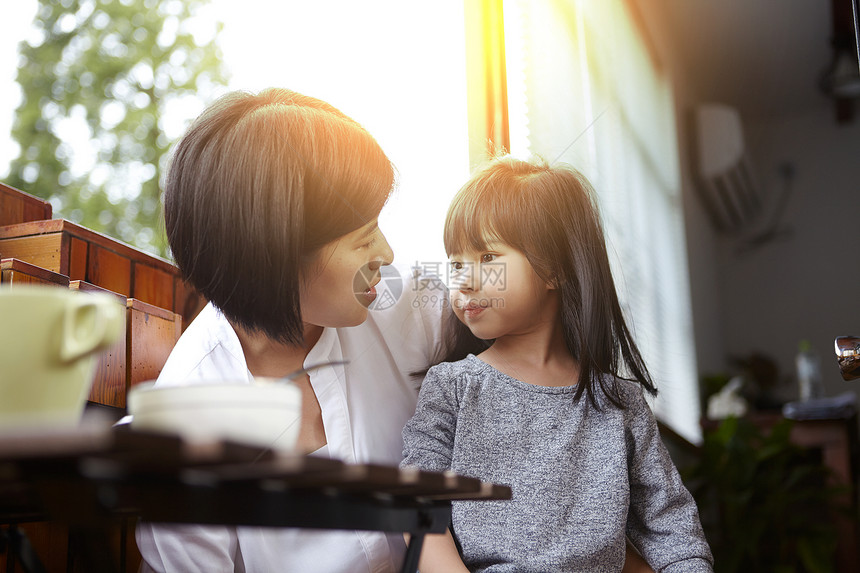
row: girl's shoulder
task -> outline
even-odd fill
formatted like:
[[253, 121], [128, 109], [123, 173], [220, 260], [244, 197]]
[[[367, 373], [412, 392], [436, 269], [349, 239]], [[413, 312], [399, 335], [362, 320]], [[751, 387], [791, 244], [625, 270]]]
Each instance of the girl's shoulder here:
[[431, 367], [428, 371], [428, 377], [430, 376], [449, 379], [466, 375], [472, 375], [480, 373], [487, 365], [472, 354], [470, 354], [461, 360], [450, 362], [442, 362]]
[[616, 382], [616, 387], [620, 393], [625, 399], [635, 401], [644, 400], [644, 390], [641, 384], [636, 381], [617, 377], [613, 377]]
[[605, 406], [612, 407], [612, 403], [607, 394], [611, 393], [619, 399], [624, 409], [635, 413], [643, 408], [649, 408], [645, 398], [644, 390], [641, 384], [636, 381], [609, 375], [603, 375], [600, 380], [600, 384], [602, 391], [597, 389], [595, 393], [601, 408]]

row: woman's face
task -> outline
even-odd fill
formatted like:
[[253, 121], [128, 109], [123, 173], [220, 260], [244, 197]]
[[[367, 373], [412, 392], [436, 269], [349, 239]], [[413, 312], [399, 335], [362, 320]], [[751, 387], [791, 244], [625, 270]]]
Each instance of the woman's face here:
[[369, 306], [376, 297], [375, 285], [381, 280], [380, 267], [392, 263], [393, 252], [374, 219], [362, 227], [323, 246], [312, 265], [308, 279], [303, 284], [301, 296], [301, 308], [303, 321], [308, 324], [326, 327], [343, 327], [359, 325], [366, 320]]

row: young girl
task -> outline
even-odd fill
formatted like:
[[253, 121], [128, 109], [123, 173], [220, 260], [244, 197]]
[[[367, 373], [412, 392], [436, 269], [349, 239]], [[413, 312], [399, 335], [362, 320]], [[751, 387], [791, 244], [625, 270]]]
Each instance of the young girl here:
[[444, 238], [451, 261], [452, 284], [450, 300], [460, 331], [451, 334], [456, 346], [444, 362], [430, 369], [422, 386], [416, 413], [404, 428], [404, 465], [439, 471], [446, 470], [512, 486], [513, 500], [502, 502], [454, 502], [451, 535], [427, 539], [420, 568], [422, 572], [467, 570], [487, 572], [620, 571], [624, 567], [626, 538], [632, 542], [651, 567], [660, 572], [712, 572], [712, 556], [702, 531], [696, 507], [661, 441], [655, 420], [642, 392], [657, 393], [624, 320], [614, 286], [593, 193], [587, 181], [575, 171], [501, 157], [473, 177], [455, 197], [447, 215]]

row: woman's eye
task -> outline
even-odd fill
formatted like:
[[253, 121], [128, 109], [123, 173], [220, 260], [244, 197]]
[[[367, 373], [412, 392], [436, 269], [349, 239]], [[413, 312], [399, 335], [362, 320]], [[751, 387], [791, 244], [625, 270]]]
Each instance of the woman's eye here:
[[486, 253], [481, 256], [481, 262], [484, 263], [490, 263], [494, 261], [497, 255], [489, 253]]
[[448, 264], [450, 264], [451, 269], [455, 271], [459, 271], [463, 269], [464, 266], [462, 262], [456, 261], [452, 261]]
[[360, 245], [358, 249], [366, 249], [371, 247], [375, 244], [376, 240], [375, 236], [374, 238], [373, 238], [367, 242]]

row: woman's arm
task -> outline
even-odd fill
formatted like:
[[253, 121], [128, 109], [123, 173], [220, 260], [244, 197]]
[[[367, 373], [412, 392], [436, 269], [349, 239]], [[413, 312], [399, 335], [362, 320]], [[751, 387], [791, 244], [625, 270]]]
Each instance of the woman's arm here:
[[[424, 573], [469, 573], [460, 556], [449, 528], [444, 534], [429, 534], [425, 536], [419, 563], [419, 572]], [[407, 542], [409, 542], [409, 536], [405, 535]]]

